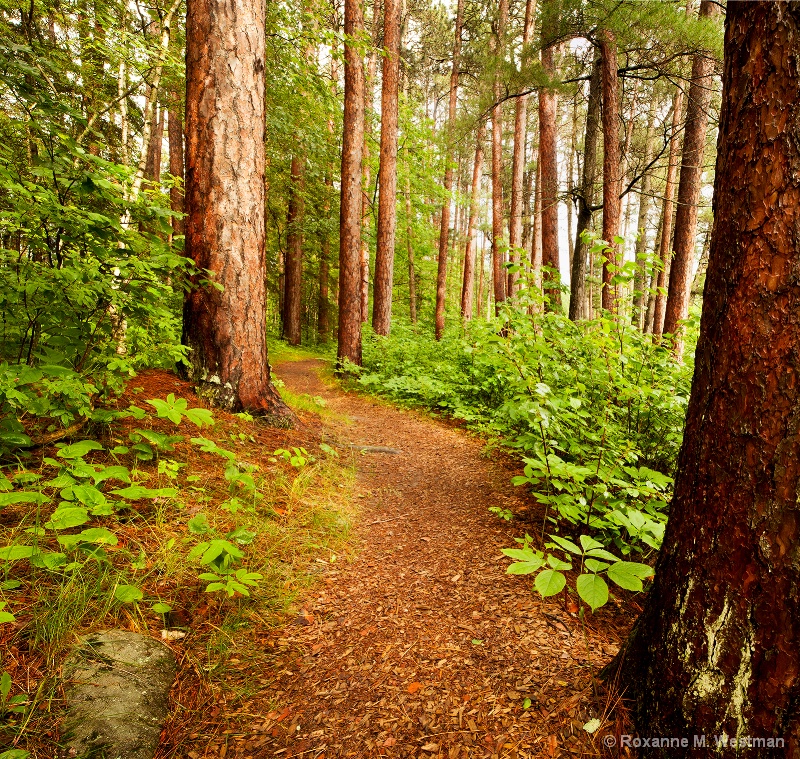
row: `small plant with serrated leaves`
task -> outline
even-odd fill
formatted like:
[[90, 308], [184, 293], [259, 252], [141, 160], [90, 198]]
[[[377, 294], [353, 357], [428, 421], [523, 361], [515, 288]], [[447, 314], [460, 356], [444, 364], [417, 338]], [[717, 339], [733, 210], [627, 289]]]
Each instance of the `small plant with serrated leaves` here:
[[520, 548], [503, 549], [503, 554], [515, 560], [507, 569], [508, 574], [523, 575], [537, 573], [534, 582], [534, 587], [543, 598], [556, 595], [564, 590], [567, 584], [567, 579], [564, 573], [574, 568], [574, 563], [578, 561], [581, 572], [577, 579], [575, 588], [579, 597], [594, 611], [607, 603], [610, 594], [606, 578], [625, 590], [641, 591], [645, 580], [653, 576], [653, 569], [645, 564], [622, 560], [604, 548], [600, 542], [586, 535], [579, 535], [579, 545], [567, 538], [550, 534], [551, 542], [546, 543], [546, 548], [556, 550], [560, 556], [534, 549], [531, 544], [532, 538], [526, 534], [524, 538], [516, 540], [522, 544]]
[[315, 458], [303, 447], [293, 447], [290, 449], [278, 449], [273, 452], [273, 455], [281, 458], [295, 468], [300, 469], [304, 467]]
[[209, 541], [204, 541], [195, 546], [189, 554], [189, 560], [199, 559], [200, 564], [208, 566], [212, 570], [199, 574], [199, 578], [209, 583], [206, 587], [206, 592], [214, 592], [225, 591], [229, 597], [233, 597], [237, 592], [245, 596], [250, 595], [247, 585], [255, 588], [263, 577], [260, 573], [252, 572], [243, 567], [236, 566], [245, 556], [238, 546], [229, 540], [217, 538]]

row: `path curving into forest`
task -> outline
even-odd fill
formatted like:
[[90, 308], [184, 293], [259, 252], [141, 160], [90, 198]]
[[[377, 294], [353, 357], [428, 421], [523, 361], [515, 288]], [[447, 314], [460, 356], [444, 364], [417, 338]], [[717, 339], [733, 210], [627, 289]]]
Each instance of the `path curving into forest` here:
[[[508, 563], [499, 550], [510, 546], [521, 528], [507, 525], [487, 510], [499, 505], [519, 513], [527, 507], [522, 493], [510, 485], [511, 469], [482, 455], [483, 443], [455, 427], [324, 384], [317, 375], [322, 362], [307, 360], [280, 365], [276, 373], [293, 392], [322, 396], [332, 409], [353, 421], [330, 426], [326, 433], [356, 452], [358, 496], [364, 503], [356, 528], [359, 547], [353, 562], [330, 565], [306, 599], [303, 616], [273, 633], [272, 672], [264, 673], [269, 683], [248, 705], [249, 728], [232, 736], [205, 756], [252, 757], [519, 757], [598, 755], [582, 725], [603, 708], [603, 696], [594, 697], [587, 663], [601, 664], [616, 652], [621, 628], [609, 617], [595, 619], [589, 632], [589, 654], [579, 621], [556, 600], [545, 603], [530, 593], [530, 581], [504, 574]], [[398, 453], [356, 451], [361, 446], [395, 449]]]

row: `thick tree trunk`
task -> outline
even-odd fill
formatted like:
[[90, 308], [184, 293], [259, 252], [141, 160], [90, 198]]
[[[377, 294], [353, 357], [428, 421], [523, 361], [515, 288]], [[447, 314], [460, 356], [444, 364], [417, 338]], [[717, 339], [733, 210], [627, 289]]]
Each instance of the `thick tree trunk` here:
[[[172, 92], [171, 96], [172, 104], [168, 112], [169, 171], [172, 176], [178, 179], [183, 183], [185, 178], [184, 161], [184, 141], [183, 124], [180, 106], [180, 99], [177, 92]], [[182, 184], [170, 188], [170, 209], [175, 215], [171, 222], [174, 235], [179, 236], [184, 235], [184, 219], [183, 214], [185, 209], [184, 198], [184, 189]]]
[[[698, 211], [703, 170], [703, 164], [709, 108], [711, 100], [713, 80], [713, 61], [710, 56], [698, 53], [694, 57], [686, 110], [686, 117], [675, 226], [674, 251], [669, 280], [669, 291], [666, 305], [663, 332], [673, 335], [673, 352], [679, 359], [682, 355], [684, 341], [680, 324], [688, 315]], [[699, 11], [699, 18], [712, 18], [717, 14], [718, 4], [712, 0], [702, 0]]]
[[504, 55], [504, 41], [508, 17], [508, 0], [499, 0], [497, 16], [493, 23], [494, 28], [491, 38], [492, 53], [496, 58], [497, 71], [494, 76], [493, 92], [495, 104], [492, 110], [492, 267], [496, 312], [499, 312], [500, 305], [506, 300], [506, 279], [504, 265], [505, 248], [503, 216], [502, 145], [502, 108], [500, 100], [502, 94], [499, 67]]
[[611, 30], [603, 29], [597, 34], [601, 53], [602, 91], [603, 104], [602, 113], [604, 155], [603, 160], [603, 224], [602, 239], [608, 244], [602, 269], [602, 309], [616, 313], [620, 287], [611, 283], [619, 264], [617, 245], [614, 240], [620, 233], [622, 173], [619, 133], [619, 117], [620, 113], [616, 38]]
[[471, 196], [465, 248], [463, 280], [461, 298], [461, 317], [469, 321], [473, 316], [474, 278], [476, 250], [476, 226], [479, 213], [479, 200], [481, 180], [482, 176], [484, 151], [483, 144], [485, 137], [485, 124], [481, 123], [478, 127], [471, 188]]
[[451, 200], [450, 196], [453, 184], [452, 151], [452, 142], [456, 113], [463, 16], [464, 0], [458, 0], [455, 27], [455, 35], [450, 83], [447, 136], [448, 142], [444, 183], [446, 198], [442, 207], [438, 257], [435, 315], [435, 337], [438, 341], [443, 335], [445, 323], [447, 269]]
[[340, 367], [345, 360], [360, 366], [362, 362], [361, 320], [361, 264], [362, 164], [364, 141], [365, 80], [359, 42], [353, 38], [363, 33], [363, 19], [360, 0], [345, 0], [345, 82], [342, 151], [340, 221], [339, 288], [339, 319], [337, 356]]
[[232, 411], [245, 410], [266, 415], [278, 423], [290, 424], [294, 417], [271, 383], [266, 340], [264, 262], [265, 230], [264, 196], [265, 174], [264, 124], [264, 37], [265, 9], [263, 0], [235, 0], [223, 5], [216, 0], [188, 0], [186, 34], [187, 123], [186, 250], [200, 270], [209, 270], [223, 290], [210, 285], [198, 286], [187, 295], [184, 305], [183, 343], [190, 349], [185, 373], [198, 384], [198, 391], [215, 404]]
[[373, 305], [373, 328], [378, 335], [389, 335], [391, 323], [396, 223], [399, 84], [400, 12], [400, 0], [384, 0], [384, 46], [381, 119], [378, 222]]
[[679, 145], [678, 131], [682, 116], [683, 92], [677, 88], [673, 100], [673, 110], [671, 136], [665, 190], [662, 214], [662, 222], [658, 256], [661, 262], [657, 285], [652, 333], [656, 341], [660, 340], [663, 330], [666, 299], [666, 290], [669, 277], [672, 254], [671, 248], [674, 213], [674, 203], [675, 181], [677, 170]]
[[305, 167], [303, 158], [295, 154], [291, 160], [290, 174], [291, 180], [289, 195], [287, 218], [287, 250], [285, 264], [283, 323], [283, 334], [289, 344], [295, 346], [300, 345], [302, 340], [301, 317], [302, 285], [302, 254], [303, 238], [301, 228], [304, 210], [303, 191]]
[[581, 186], [578, 196], [578, 213], [574, 255], [571, 273], [569, 318], [573, 321], [590, 318], [586, 289], [588, 246], [583, 238], [583, 233], [591, 228], [598, 173], [598, 154], [601, 112], [601, 58], [596, 55], [589, 87]]
[[[509, 244], [512, 262], [518, 267], [520, 263], [520, 252], [523, 241], [524, 175], [527, 132], [527, 109], [528, 95], [523, 95], [516, 98], [515, 111], [514, 142], [512, 159], [511, 201], [509, 231]], [[527, 62], [530, 43], [534, 28], [534, 20], [536, 8], [536, 0], [526, 0], [522, 43], [523, 67]], [[516, 292], [519, 273], [511, 270], [508, 275], [507, 289], [509, 297]]]
[[[637, 238], [635, 248], [635, 260], [636, 268], [634, 273], [632, 323], [641, 330], [643, 327], [645, 299], [645, 290], [647, 282], [647, 223], [650, 206], [651, 182], [651, 173], [647, 171], [641, 181], [641, 191], [639, 197], [639, 202], [637, 226]], [[646, 167], [652, 159], [655, 148], [655, 112], [651, 106], [646, 136], [644, 161]]]
[[[800, 340], [797, 230], [800, 226], [800, 145], [800, 5], [791, 3], [734, 2], [727, 9], [722, 107], [714, 199], [715, 219], [691, 397], [668, 526], [656, 569], [656, 578], [624, 655], [622, 678], [642, 736], [708, 737], [703, 756], [715, 754], [715, 736], [723, 736], [740, 757], [799, 756], [800, 752], [800, 616], [796, 613], [800, 582], [797, 547], [800, 542], [797, 495], [800, 490], [799, 369]], [[647, 757], [675, 757], [674, 749], [649, 748]], [[777, 751], [748, 742], [772, 740]]]

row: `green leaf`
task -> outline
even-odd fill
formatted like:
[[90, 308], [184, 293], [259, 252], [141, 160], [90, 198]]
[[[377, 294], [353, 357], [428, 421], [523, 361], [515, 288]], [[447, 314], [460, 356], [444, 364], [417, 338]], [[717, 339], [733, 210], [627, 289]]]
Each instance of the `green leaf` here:
[[99, 450], [103, 450], [103, 446], [92, 440], [86, 440], [63, 447], [55, 454], [60, 457], [69, 459], [80, 458], [84, 456], [91, 451]]
[[32, 503], [41, 504], [46, 502], [50, 499], [45, 495], [39, 492], [25, 491], [23, 492], [0, 492], [0, 508], [13, 504], [24, 503]]
[[124, 603], [135, 603], [142, 599], [144, 595], [141, 589], [135, 586], [129, 585], [117, 585], [114, 591], [114, 597], [118, 600]]
[[557, 545], [569, 552], [579, 555], [583, 553], [582, 549], [570, 540], [551, 534], [550, 537]]
[[80, 543], [86, 543], [108, 545], [118, 545], [118, 539], [116, 535], [106, 528], [99, 527], [97, 528], [89, 528], [76, 535], [64, 536], [59, 536], [59, 543], [64, 538], [76, 539]]
[[619, 561], [619, 558], [605, 549], [592, 549], [588, 551], [587, 550], [586, 555], [600, 559], [603, 559], [613, 563]]
[[0, 759], [27, 759], [31, 755], [28, 751], [20, 749], [12, 749], [0, 753]]
[[156, 602], [150, 607], [153, 611], [161, 615], [169, 613], [173, 608], [170, 604], [163, 602]]
[[198, 427], [202, 427], [204, 425], [210, 426], [214, 424], [213, 413], [209, 410], [195, 407], [197, 408], [189, 408], [184, 411], [186, 418]]
[[115, 479], [127, 483], [131, 483], [130, 471], [127, 467], [118, 465], [105, 467], [92, 476], [95, 484], [111, 479]]
[[641, 591], [643, 588], [642, 580], [654, 575], [652, 568], [647, 565], [635, 562], [619, 561], [609, 567], [607, 575], [615, 584], [625, 589], [633, 591]]
[[534, 584], [535, 587], [542, 597], [547, 597], [555, 595], [561, 592], [566, 584], [566, 578], [561, 572], [551, 569], [547, 569], [540, 572], [535, 579]]
[[605, 581], [601, 576], [594, 574], [583, 574], [578, 577], [576, 586], [579, 596], [590, 606], [593, 611], [603, 606], [608, 600], [608, 587]]
[[50, 520], [44, 524], [45, 528], [58, 530], [67, 529], [85, 524], [89, 519], [88, 509], [81, 507], [73, 507], [69, 506], [64, 508], [60, 507], [54, 512]]
[[211, 530], [211, 528], [207, 520], [207, 516], [205, 513], [201, 513], [189, 520], [188, 525], [189, 532], [193, 534], [200, 535], [207, 533]]
[[595, 549], [603, 549], [603, 544], [592, 538], [586, 535], [580, 535], [579, 539], [584, 551]]
[[169, 488], [149, 489], [138, 485], [125, 488], [112, 490], [111, 494], [130, 500], [139, 500], [147, 498], [150, 499], [158, 497], [174, 497], [178, 491], [174, 488]]
[[6, 701], [10, 692], [12, 685], [12, 681], [11, 677], [9, 673], [4, 671], [0, 677], [0, 697], [2, 697], [2, 701]]
[[561, 571], [568, 571], [572, 569], [572, 564], [569, 562], [563, 561], [552, 555], [548, 555], [547, 562], [551, 568]]
[[524, 575], [531, 574], [541, 568], [544, 562], [543, 558], [536, 557], [533, 561], [511, 563], [507, 569], [507, 574], [516, 575]]
[[585, 567], [594, 573], [600, 572], [606, 569], [610, 566], [609, 563], [599, 561], [588, 557], [585, 561]]
[[0, 548], [0, 561], [14, 561], [31, 558], [34, 555], [36, 548], [32, 546], [18, 545], [13, 545]]

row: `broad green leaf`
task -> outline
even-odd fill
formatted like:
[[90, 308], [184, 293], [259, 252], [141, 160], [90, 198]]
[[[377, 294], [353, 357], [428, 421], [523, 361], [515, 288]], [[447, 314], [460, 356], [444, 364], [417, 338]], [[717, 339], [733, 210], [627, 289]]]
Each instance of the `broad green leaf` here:
[[601, 576], [594, 574], [583, 574], [578, 577], [576, 588], [579, 595], [591, 608], [594, 611], [604, 605], [608, 600], [608, 587], [605, 581]]
[[118, 600], [124, 603], [135, 603], [142, 599], [144, 595], [141, 589], [135, 586], [129, 585], [117, 585], [114, 591], [114, 597]]
[[116, 465], [102, 468], [93, 477], [95, 484], [111, 479], [115, 479], [129, 484], [131, 480], [129, 469], [124, 466]]
[[112, 490], [111, 494], [130, 500], [138, 500], [147, 498], [166, 497], [174, 497], [178, 491], [174, 488], [168, 488], [150, 489], [137, 485], [125, 488]]
[[568, 571], [572, 569], [572, 563], [564, 561], [552, 555], [548, 555], [547, 562], [551, 568], [561, 571]]
[[579, 539], [584, 551], [587, 551], [595, 549], [603, 549], [603, 544], [596, 540], [586, 535], [580, 535]]
[[116, 535], [106, 528], [99, 527], [97, 528], [89, 528], [76, 535], [62, 536], [58, 538], [59, 542], [66, 538], [73, 539], [78, 543], [87, 543], [107, 545], [118, 545], [118, 539]]
[[533, 561], [519, 562], [512, 563], [507, 569], [507, 574], [516, 575], [524, 575], [531, 574], [540, 569], [544, 562], [544, 558], [536, 557]]
[[55, 454], [60, 457], [69, 459], [80, 458], [84, 456], [91, 451], [103, 450], [103, 446], [97, 442], [92, 440], [86, 440], [63, 447]]
[[587, 558], [584, 563], [586, 568], [593, 573], [597, 573], [602, 571], [606, 569], [610, 566], [608, 562], [602, 562], [591, 558]]
[[173, 608], [170, 604], [163, 602], [156, 602], [150, 607], [153, 611], [159, 614], [166, 614], [170, 612]]
[[13, 504], [22, 503], [32, 503], [41, 504], [46, 502], [50, 499], [45, 495], [39, 492], [31, 491], [26, 491], [22, 492], [0, 492], [0, 508]]
[[583, 552], [576, 544], [569, 540], [556, 535], [552, 535], [548, 536], [558, 545], [562, 548], [574, 554], [581, 555]]
[[188, 528], [190, 533], [198, 535], [204, 534], [210, 531], [212, 529], [208, 523], [207, 514], [201, 513], [190, 519], [188, 523]]
[[635, 562], [619, 561], [609, 567], [607, 574], [610, 580], [622, 588], [633, 591], [641, 591], [643, 588], [642, 580], [651, 576], [654, 574], [652, 568], [647, 565]]
[[198, 427], [202, 427], [204, 425], [210, 426], [214, 424], [213, 413], [209, 410], [195, 407], [186, 409], [184, 413], [188, 420], [190, 421]]
[[619, 558], [605, 549], [592, 549], [586, 552], [587, 557], [588, 556], [606, 560], [613, 563], [614, 562], [619, 561]]
[[566, 584], [566, 578], [561, 572], [551, 569], [547, 569], [540, 572], [535, 579], [534, 584], [535, 587], [542, 597], [547, 597], [555, 595], [561, 592], [564, 588]]
[[13, 561], [31, 558], [37, 549], [33, 546], [17, 545], [13, 545], [0, 548], [0, 561]]
[[49, 529], [61, 530], [79, 526], [86, 523], [89, 519], [88, 510], [84, 507], [71, 507], [58, 508], [53, 514], [50, 520], [44, 526]]

